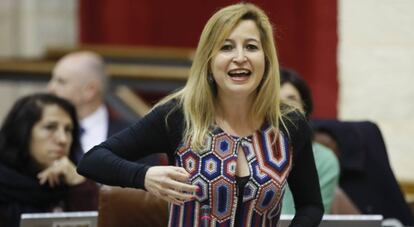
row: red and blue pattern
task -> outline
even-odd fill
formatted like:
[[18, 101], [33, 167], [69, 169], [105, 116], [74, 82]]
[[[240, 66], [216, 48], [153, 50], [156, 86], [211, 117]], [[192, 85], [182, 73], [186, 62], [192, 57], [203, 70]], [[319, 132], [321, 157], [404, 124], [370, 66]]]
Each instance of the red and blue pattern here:
[[[280, 202], [285, 184], [292, 165], [291, 149], [289, 147], [288, 137], [281, 132], [276, 133], [270, 126], [266, 126], [249, 137], [232, 137], [218, 128], [211, 131], [205, 142], [205, 147], [200, 151], [193, 151], [189, 143], [185, 143], [176, 151], [176, 165], [185, 168], [190, 174], [191, 183], [199, 186], [200, 190], [195, 194], [195, 200], [187, 202], [181, 206], [171, 204], [169, 226], [174, 227], [182, 226], [187, 227], [199, 226], [199, 211], [201, 206], [205, 204], [211, 206], [211, 226], [232, 226], [235, 219], [240, 218], [244, 226], [276, 226], [280, 215]], [[237, 199], [236, 174], [237, 158], [238, 152], [244, 152], [250, 171], [250, 177], [243, 191], [243, 200], [240, 214], [236, 217]]]

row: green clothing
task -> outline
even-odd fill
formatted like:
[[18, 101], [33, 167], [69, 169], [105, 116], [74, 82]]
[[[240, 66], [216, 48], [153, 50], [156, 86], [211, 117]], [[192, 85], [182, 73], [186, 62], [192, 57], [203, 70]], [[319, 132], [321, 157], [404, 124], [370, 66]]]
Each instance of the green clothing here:
[[[334, 195], [335, 189], [337, 187], [340, 174], [340, 169], [338, 160], [333, 151], [326, 147], [318, 143], [314, 142], [313, 145], [313, 149], [316, 166], [320, 183], [321, 193], [324, 207], [325, 211], [325, 215], [331, 213], [331, 207]], [[293, 197], [289, 187], [286, 187], [284, 197], [283, 195], [282, 214], [295, 214], [295, 210]]]

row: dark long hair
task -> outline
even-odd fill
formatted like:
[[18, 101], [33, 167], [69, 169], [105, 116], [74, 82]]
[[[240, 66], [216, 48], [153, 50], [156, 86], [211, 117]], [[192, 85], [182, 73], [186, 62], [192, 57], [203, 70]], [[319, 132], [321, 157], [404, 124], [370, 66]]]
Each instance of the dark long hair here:
[[305, 113], [305, 116], [309, 119], [313, 111], [313, 107], [312, 96], [309, 88], [307, 84], [303, 78], [296, 72], [290, 69], [285, 68], [281, 68], [280, 71], [280, 80], [281, 86], [286, 83], [289, 83], [293, 85], [298, 91], [300, 95], [302, 100]]
[[72, 121], [73, 125], [72, 137], [73, 141], [70, 147], [69, 159], [76, 164], [78, 159], [81, 155], [76, 152], [81, 152], [79, 138], [79, 124], [74, 106], [67, 101], [63, 99], [50, 94], [42, 93], [37, 93], [23, 97], [16, 101], [11, 109], [8, 113], [0, 130], [0, 162], [10, 167], [19, 171], [22, 171], [32, 163], [32, 159], [30, 155], [30, 145], [32, 129], [37, 122], [41, 120], [43, 112], [46, 106], [57, 105], [69, 115]]

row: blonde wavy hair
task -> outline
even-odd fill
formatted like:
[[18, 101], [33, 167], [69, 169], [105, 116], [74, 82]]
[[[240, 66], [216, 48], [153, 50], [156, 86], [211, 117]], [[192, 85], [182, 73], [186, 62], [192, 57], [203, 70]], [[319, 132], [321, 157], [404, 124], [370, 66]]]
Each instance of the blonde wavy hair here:
[[264, 11], [252, 4], [248, 3], [238, 3], [221, 9], [214, 14], [208, 21], [203, 30], [196, 51], [188, 80], [185, 86], [180, 90], [168, 96], [159, 102], [156, 106], [163, 104], [173, 99], [178, 100], [179, 104], [183, 109], [185, 121], [184, 139], [191, 141], [192, 150], [199, 150], [203, 148], [204, 140], [208, 133], [210, 126], [214, 124], [215, 110], [215, 86], [208, 82], [208, 74], [211, 72], [210, 67], [210, 62], [220, 49], [225, 40], [241, 20], [251, 20], [255, 22], [260, 32], [260, 36], [265, 58], [265, 71], [264, 76], [257, 90], [255, 99], [248, 117], [261, 123], [265, 119], [274, 129], [278, 130], [279, 126], [279, 121], [282, 117], [280, 107], [279, 92], [280, 88], [279, 67], [274, 39], [272, 26]]

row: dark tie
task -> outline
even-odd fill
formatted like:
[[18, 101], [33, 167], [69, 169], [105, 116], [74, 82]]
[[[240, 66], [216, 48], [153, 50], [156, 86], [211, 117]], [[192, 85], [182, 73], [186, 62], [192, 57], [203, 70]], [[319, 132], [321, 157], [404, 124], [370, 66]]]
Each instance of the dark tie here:
[[79, 128], [79, 137], [82, 137], [84, 135], [85, 131], [85, 130], [81, 125]]

